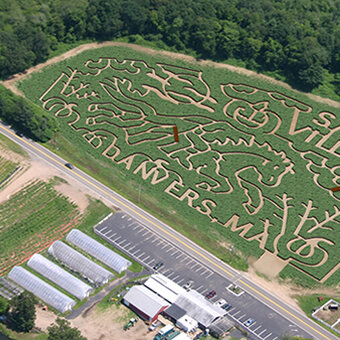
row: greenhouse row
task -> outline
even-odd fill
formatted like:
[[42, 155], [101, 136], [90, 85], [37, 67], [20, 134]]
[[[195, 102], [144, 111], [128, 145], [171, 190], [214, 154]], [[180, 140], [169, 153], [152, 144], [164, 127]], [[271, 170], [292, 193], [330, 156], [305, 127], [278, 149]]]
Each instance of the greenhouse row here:
[[47, 259], [43, 256], [39, 254], [34, 254], [28, 262], [27, 265], [46, 278], [59, 286], [72, 295], [76, 297], [81, 300], [89, 296], [89, 295], [93, 290], [93, 288], [80, 280], [54, 263]]
[[78, 247], [84, 251], [108, 266], [118, 273], [120, 273], [128, 268], [131, 264], [131, 262], [115, 252], [111, 250], [102, 244], [93, 239], [79, 230], [73, 229], [66, 238], [67, 241]]
[[15, 266], [8, 275], [10, 279], [28, 291], [32, 293], [49, 305], [58, 311], [62, 313], [72, 309], [72, 308], [76, 303], [75, 301], [58, 290], [23, 268], [18, 266]]
[[100, 266], [80, 253], [64, 243], [60, 241], [56, 241], [49, 247], [48, 252], [51, 255], [73, 271], [79, 273], [83, 277], [87, 279], [97, 287], [103, 285], [113, 278], [113, 274], [101, 266]]

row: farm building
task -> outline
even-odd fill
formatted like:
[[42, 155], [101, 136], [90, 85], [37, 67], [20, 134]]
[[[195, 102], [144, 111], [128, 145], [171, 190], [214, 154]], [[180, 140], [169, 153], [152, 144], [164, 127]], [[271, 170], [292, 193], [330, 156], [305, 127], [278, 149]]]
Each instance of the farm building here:
[[215, 337], [218, 338], [222, 337], [234, 326], [233, 322], [226, 317], [222, 317], [217, 319], [209, 326], [209, 333]]
[[87, 297], [94, 289], [88, 285], [66, 271], [54, 263], [39, 254], [34, 254], [28, 262], [27, 265], [34, 270], [56, 284], [72, 295], [81, 300]]
[[8, 278], [15, 282], [28, 291], [32, 293], [49, 305], [58, 311], [62, 313], [72, 309], [72, 308], [76, 303], [74, 300], [62, 293], [50, 285], [23, 268], [18, 266], [15, 266], [8, 275]]
[[190, 332], [198, 328], [198, 324], [196, 320], [187, 315], [185, 315], [183, 316], [177, 320], [177, 325], [181, 328], [186, 332]]
[[176, 321], [178, 320], [185, 315], [186, 315], [186, 311], [178, 306], [174, 304], [173, 304], [163, 311], [165, 312], [161, 313], [174, 323], [178, 322]]
[[76, 229], [73, 229], [66, 238], [67, 241], [73, 244], [100, 261], [117, 272], [120, 273], [128, 268], [132, 263], [126, 259], [103, 245], [87, 235]]
[[194, 290], [190, 290], [184, 294], [179, 295], [174, 304], [186, 311], [186, 314], [197, 321], [200, 327], [208, 328], [213, 321], [220, 317], [224, 315], [224, 311], [220, 308], [207, 300], [200, 294]]
[[154, 274], [143, 284], [147, 287], [154, 292], [159, 295], [163, 298], [171, 303], [173, 303], [177, 298], [179, 294], [185, 294], [186, 290], [177, 284], [173, 281], [161, 274]]
[[169, 303], [154, 293], [144, 286], [133, 286], [124, 297], [123, 302], [124, 304], [137, 313], [140, 317], [146, 321], [152, 322], [156, 320], [159, 314], [169, 306]]
[[64, 264], [73, 271], [77, 272], [87, 279], [96, 286], [100, 286], [106, 284], [112, 277], [113, 279], [113, 274], [104, 268], [95, 263], [86, 257], [64, 243], [60, 241], [56, 241], [48, 248], [48, 253], [53, 256]]

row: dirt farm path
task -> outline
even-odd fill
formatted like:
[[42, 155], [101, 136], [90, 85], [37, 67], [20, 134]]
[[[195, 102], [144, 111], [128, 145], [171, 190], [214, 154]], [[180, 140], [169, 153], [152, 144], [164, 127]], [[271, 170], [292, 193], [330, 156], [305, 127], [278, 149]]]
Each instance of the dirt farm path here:
[[[12, 76], [7, 80], [1, 82], [3, 85], [17, 94], [23, 96], [23, 93], [16, 88], [16, 83], [22, 80], [33, 72], [38, 72], [47, 66], [77, 55], [87, 50], [107, 46], [120, 46], [129, 47], [141, 52], [153, 55], [157, 54], [170, 57], [176, 59], [184, 60], [188, 62], [200, 65], [206, 65], [215, 67], [228, 69], [228, 70], [269, 81], [282, 86], [288, 89], [292, 89], [292, 87], [285, 83], [247, 69], [226, 64], [205, 60], [198, 61], [193, 57], [178, 53], [166, 51], [160, 51], [134, 44], [120, 42], [116, 42], [106, 41], [108, 42], [96, 43], [90, 43], [79, 46], [59, 56], [54, 57], [23, 72]], [[301, 91], [293, 90], [306, 95], [313, 100], [338, 108], [340, 108], [340, 103], [330, 99], [321, 97], [313, 94], [300, 92]]]

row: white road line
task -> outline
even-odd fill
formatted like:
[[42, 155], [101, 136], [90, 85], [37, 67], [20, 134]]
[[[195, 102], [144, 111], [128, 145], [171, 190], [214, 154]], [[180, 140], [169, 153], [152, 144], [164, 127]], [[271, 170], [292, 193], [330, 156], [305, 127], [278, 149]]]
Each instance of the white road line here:
[[169, 246], [169, 244], [164, 244], [166, 245], [163, 245], [162, 249], [161, 247], [162, 251], [165, 247]]
[[199, 288], [200, 290], [203, 286], [204, 285], [200, 285], [199, 287], [194, 290], [199, 291]]
[[143, 229], [145, 228], [142, 228], [138, 230], [137, 233], [139, 233], [145, 230]]
[[132, 244], [129, 242], [123, 247], [125, 249]]
[[151, 266], [151, 263], [155, 262], [155, 259], [151, 259], [151, 261], [146, 264], [150, 266]]
[[201, 267], [199, 267], [199, 268], [194, 271], [197, 272], [203, 268]]
[[102, 232], [108, 228], [108, 226], [103, 226], [105, 227], [100, 230]]
[[134, 254], [132, 255], [136, 257], [136, 254], [142, 250], [140, 249], [138, 249], [135, 253], [131, 253]]
[[157, 237], [156, 237], [150, 242], [153, 243], [156, 241], [157, 241]]
[[276, 337], [271, 340], [276, 340], [277, 339], [277, 335]]
[[124, 214], [123, 214], [121, 218], [122, 219], [126, 219], [124, 218], [128, 215]]
[[118, 242], [116, 241], [122, 238], [123, 237], [119, 236], [117, 238], [112, 241], [116, 243]]
[[139, 226], [140, 225], [136, 225], [133, 229], [134, 230], [136, 230]]
[[[111, 233], [113, 230], [109, 229], [111, 230], [109, 230], [105, 233], [102, 234], [105, 235], [107, 238], [108, 236], [107, 235]], [[114, 236], [118, 233], [113, 233], [110, 237]]]
[[176, 275], [178, 276], [173, 277], [171, 280], [174, 281], [181, 275]]
[[181, 252], [176, 258], [177, 259], [183, 255]]
[[208, 278], [212, 276], [213, 274], [213, 272], [212, 272], [205, 278]]
[[147, 231], [142, 234], [143, 237], [148, 234], [149, 234], [149, 231]]
[[234, 314], [231, 316], [235, 317], [235, 314], [236, 316], [239, 312], [240, 314], [240, 310], [238, 311]]
[[138, 256], [137, 258], [140, 259], [140, 257], [141, 257], [146, 254], [145, 253], [144, 251], [143, 253]]
[[268, 330], [266, 329], [265, 329], [260, 333], [258, 334], [259, 336], [265, 332], [266, 331]]
[[136, 247], [136, 245], [133, 245], [132, 247], [128, 249], [128, 250], [130, 253], [132, 249]]
[[264, 340], [272, 334], [272, 332], [268, 334], [268, 335], [263, 338], [263, 340]]
[[[162, 272], [162, 275], [168, 276], [167, 275], [166, 273], [168, 272], [172, 272], [173, 274], [175, 273], [171, 271], [173, 270], [167, 269], [166, 270]], [[168, 278], [170, 276], [169, 274]]]
[[167, 250], [166, 249], [166, 253], [167, 253], [172, 250], [174, 249], [171, 247]]
[[261, 325], [257, 327], [254, 331], [255, 333], [260, 327], [261, 329]]
[[190, 260], [188, 263], [185, 264], [188, 265], [192, 262], [194, 261], [191, 259]]
[[182, 259], [181, 259], [180, 263], [184, 262], [187, 258], [186, 256]]
[[142, 262], [146, 263], [146, 260], [150, 258], [150, 256], [149, 254], [146, 258], [142, 259]]
[[185, 280], [183, 278], [177, 282], [175, 282], [179, 285]]
[[[242, 315], [242, 316], [238, 318], [239, 322], [240, 320], [241, 319], [245, 316], [247, 315], [245, 314]], [[245, 319], [245, 321], [246, 321], [246, 320]]]
[[175, 256], [179, 251], [177, 248], [175, 252], [171, 254], [171, 256]]
[[230, 312], [226, 312], [229, 314], [234, 310], [235, 310], [236, 307], [232, 307], [229, 311]]

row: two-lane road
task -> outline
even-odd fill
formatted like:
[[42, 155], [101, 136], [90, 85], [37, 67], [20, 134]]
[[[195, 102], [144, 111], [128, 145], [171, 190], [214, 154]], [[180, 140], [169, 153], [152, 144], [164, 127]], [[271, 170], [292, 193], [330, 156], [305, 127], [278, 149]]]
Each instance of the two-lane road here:
[[6, 126], [0, 124], [0, 132], [21, 146], [33, 157], [38, 157], [65, 174], [70, 178], [93, 192], [104, 200], [113, 205], [118, 207], [136, 220], [145, 225], [162, 239], [167, 240], [182, 249], [194, 259], [211, 269], [215, 273], [231, 281], [236, 280], [238, 285], [250, 296], [260, 302], [282, 318], [284, 322], [288, 322], [293, 325], [296, 332], [295, 334], [312, 337], [319, 340], [334, 340], [338, 338], [308, 318], [280, 300], [279, 298], [271, 294], [247, 279], [243, 274], [235, 270], [185, 237], [123, 197], [85, 173], [77, 169], [69, 170], [64, 165], [66, 161], [40, 145], [24, 138], [20, 138]]

